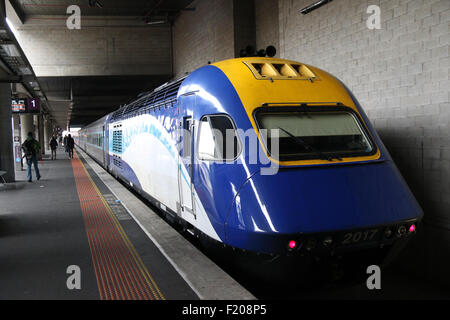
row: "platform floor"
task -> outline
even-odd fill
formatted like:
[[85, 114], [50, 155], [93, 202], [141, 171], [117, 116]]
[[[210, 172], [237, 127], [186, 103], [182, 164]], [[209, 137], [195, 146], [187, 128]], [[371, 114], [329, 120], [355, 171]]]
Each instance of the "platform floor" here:
[[[40, 181], [26, 182], [26, 171], [16, 172], [16, 183], [0, 187], [0, 299], [198, 299], [198, 296], [169, 261], [163, 255], [159, 249], [131, 217], [121, 204], [92, 170], [88, 164], [77, 156], [71, 161], [62, 150], [58, 150], [57, 160], [44, 159], [39, 164], [42, 177]], [[79, 266], [81, 273], [81, 289], [68, 289], [67, 282], [72, 273], [67, 273], [68, 266]]]
[[[383, 273], [383, 289], [379, 291], [368, 291], [364, 284], [343, 288], [321, 288], [317, 290], [288, 290], [284, 287], [269, 288], [263, 282], [249, 283], [239, 274], [235, 274], [224, 265], [218, 266], [179, 234], [150, 208], [81, 151], [77, 151], [75, 159], [70, 160], [61, 148], [55, 161], [46, 158], [39, 163], [42, 179], [36, 182], [33, 172], [33, 183], [26, 182], [26, 171], [16, 171], [16, 183], [0, 186], [0, 299], [102, 299], [106, 300], [123, 299], [168, 299], [224, 299], [235, 300], [260, 298], [266, 299], [450, 299], [450, 291], [447, 287], [415, 277], [394, 268]], [[66, 284], [70, 276], [67, 272], [68, 266], [78, 266], [81, 271], [81, 289], [69, 289]], [[412, 261], [407, 256], [404, 261]]]

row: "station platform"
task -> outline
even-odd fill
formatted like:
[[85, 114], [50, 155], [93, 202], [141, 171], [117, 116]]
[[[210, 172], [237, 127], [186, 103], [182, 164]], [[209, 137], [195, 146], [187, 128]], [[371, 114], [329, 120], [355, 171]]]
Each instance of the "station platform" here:
[[[16, 182], [0, 186], [0, 299], [90, 299], [113, 300], [169, 300], [224, 299], [231, 300], [254, 299], [252, 295], [184, 238], [132, 193], [80, 150], [76, 150], [73, 160], [62, 149], [58, 149], [56, 161], [46, 158], [38, 163], [42, 178], [36, 182], [33, 171], [33, 183], [26, 182], [26, 170], [16, 172]], [[73, 266], [79, 270], [81, 288], [74, 288], [67, 284], [73, 282]]]

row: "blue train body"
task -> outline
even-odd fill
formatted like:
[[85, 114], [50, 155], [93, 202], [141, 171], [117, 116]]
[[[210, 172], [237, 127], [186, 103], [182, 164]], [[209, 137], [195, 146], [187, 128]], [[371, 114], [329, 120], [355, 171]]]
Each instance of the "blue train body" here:
[[[288, 60], [261, 58], [246, 58], [229, 60], [200, 68], [185, 78], [163, 86], [82, 129], [76, 143], [111, 172], [147, 197], [175, 219], [209, 238], [229, 246], [261, 253], [278, 254], [320, 250], [362, 250], [393, 245], [412, 236], [422, 215], [422, 211], [361, 107], [348, 89], [334, 77], [319, 69]], [[362, 150], [360, 155], [337, 155], [333, 158], [314, 157], [313, 148], [305, 148], [298, 159], [275, 159], [261, 137], [257, 112], [262, 108], [270, 115], [271, 110], [288, 113], [291, 107], [296, 115], [306, 113], [307, 118], [325, 111], [330, 118], [344, 111], [354, 117], [354, 127], [347, 121], [340, 130], [361, 130], [360, 136], [366, 136], [371, 153]], [[237, 145], [233, 159], [218, 161], [199, 157], [199, 149], [203, 148], [201, 132], [206, 138], [208, 131], [206, 122], [212, 127], [214, 123], [226, 124], [228, 129], [235, 130]], [[247, 142], [253, 139], [258, 142], [260, 162], [254, 163]], [[276, 174], [262, 174], [262, 170], [271, 167], [275, 162], [279, 166]], [[316, 137], [309, 141], [321, 140]]]

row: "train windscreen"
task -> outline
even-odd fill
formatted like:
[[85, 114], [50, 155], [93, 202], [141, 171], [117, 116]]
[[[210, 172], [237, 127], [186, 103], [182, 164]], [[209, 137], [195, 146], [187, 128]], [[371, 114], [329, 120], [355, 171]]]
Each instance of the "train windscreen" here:
[[[331, 160], [335, 158], [365, 156], [373, 154], [376, 150], [357, 115], [348, 108], [330, 111], [325, 108], [275, 108], [261, 108], [255, 114], [260, 134], [270, 155], [279, 161], [290, 161], [310, 159], [322, 159]], [[278, 139], [278, 156], [271, 147], [273, 139]]]

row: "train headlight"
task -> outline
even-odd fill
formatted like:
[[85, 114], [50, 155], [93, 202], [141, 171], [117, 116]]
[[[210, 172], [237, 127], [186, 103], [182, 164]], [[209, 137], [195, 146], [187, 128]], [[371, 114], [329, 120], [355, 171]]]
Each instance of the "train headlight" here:
[[322, 242], [322, 243], [324, 247], [328, 247], [331, 246], [331, 245], [333, 241], [332, 237], [330, 236], [326, 237]]
[[386, 238], [390, 238], [392, 235], [392, 230], [389, 228], [387, 228], [384, 233], [384, 234]]
[[407, 230], [405, 226], [406, 225], [402, 225], [398, 228], [397, 232], [397, 236], [400, 237], [401, 237], [406, 234]]
[[305, 247], [307, 251], [310, 251], [316, 247], [316, 239], [312, 238], [309, 238], [307, 242]]

